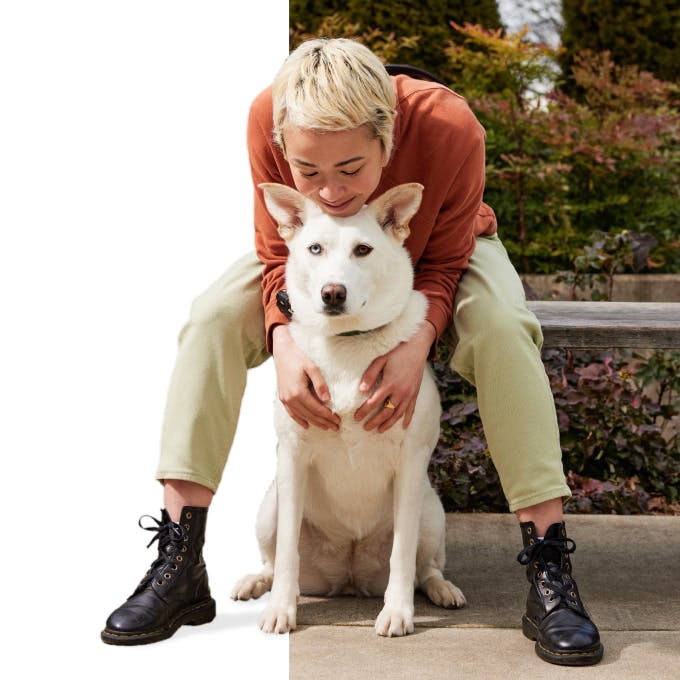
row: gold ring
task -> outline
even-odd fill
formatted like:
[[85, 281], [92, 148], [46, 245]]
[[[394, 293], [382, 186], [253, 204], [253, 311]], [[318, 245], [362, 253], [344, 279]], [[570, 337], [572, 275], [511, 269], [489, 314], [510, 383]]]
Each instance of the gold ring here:
[[384, 408], [386, 408], [392, 410], [396, 409], [396, 405], [392, 402], [390, 398], [389, 397], [385, 400], [384, 404]]

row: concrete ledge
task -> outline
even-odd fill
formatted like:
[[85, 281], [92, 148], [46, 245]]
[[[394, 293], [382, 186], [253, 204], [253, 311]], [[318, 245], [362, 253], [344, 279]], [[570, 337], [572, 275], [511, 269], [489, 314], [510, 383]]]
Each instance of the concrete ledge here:
[[528, 301], [527, 306], [537, 317], [543, 330], [545, 347], [607, 348], [616, 347], [672, 349], [680, 348], [680, 303], [601, 302]]

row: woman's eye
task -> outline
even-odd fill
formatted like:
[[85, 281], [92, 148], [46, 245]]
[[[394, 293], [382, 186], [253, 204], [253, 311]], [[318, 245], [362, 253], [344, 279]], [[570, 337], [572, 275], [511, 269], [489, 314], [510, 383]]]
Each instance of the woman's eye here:
[[354, 176], [358, 174], [362, 168], [361, 167], [351, 172], [349, 171], [342, 171], [342, 174], [346, 176]]
[[322, 253], [323, 249], [321, 245], [317, 243], [314, 243], [308, 247], [309, 252], [314, 255], [319, 255]]
[[354, 255], [358, 257], [365, 257], [371, 253], [373, 249], [372, 247], [366, 244], [361, 244], [356, 246], [354, 250]]
[[306, 173], [300, 172], [301, 176], [305, 177], [306, 178], [310, 178], [315, 176], [318, 174], [316, 171], [311, 173]]

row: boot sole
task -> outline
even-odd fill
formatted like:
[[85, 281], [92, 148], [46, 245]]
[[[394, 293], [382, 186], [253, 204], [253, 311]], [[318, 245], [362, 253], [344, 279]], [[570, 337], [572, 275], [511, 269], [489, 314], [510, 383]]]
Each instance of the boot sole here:
[[552, 664], [567, 666], [587, 666], [596, 664], [603, 658], [604, 646], [600, 643], [596, 648], [571, 652], [566, 652], [554, 651], [547, 648], [538, 640], [538, 627], [523, 614], [522, 621], [522, 630], [525, 637], [535, 642], [535, 652], [542, 659]]
[[104, 643], [115, 645], [122, 645], [127, 646], [149, 644], [169, 638], [183, 625], [197, 626], [211, 622], [216, 617], [216, 604], [214, 599], [210, 598], [192, 605], [179, 612], [166, 626], [151, 631], [133, 632], [127, 633], [106, 628], [101, 633], [101, 638]]

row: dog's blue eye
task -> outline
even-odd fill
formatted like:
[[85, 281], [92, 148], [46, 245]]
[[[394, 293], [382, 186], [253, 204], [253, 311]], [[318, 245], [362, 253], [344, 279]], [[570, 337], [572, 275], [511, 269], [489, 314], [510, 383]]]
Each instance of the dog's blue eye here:
[[360, 244], [354, 248], [354, 255], [357, 257], [365, 257], [371, 253], [373, 249], [372, 247], [366, 244]]
[[315, 244], [310, 245], [308, 249], [311, 254], [315, 255], [319, 255], [321, 254], [323, 250], [321, 245], [317, 243], [313, 243]]

